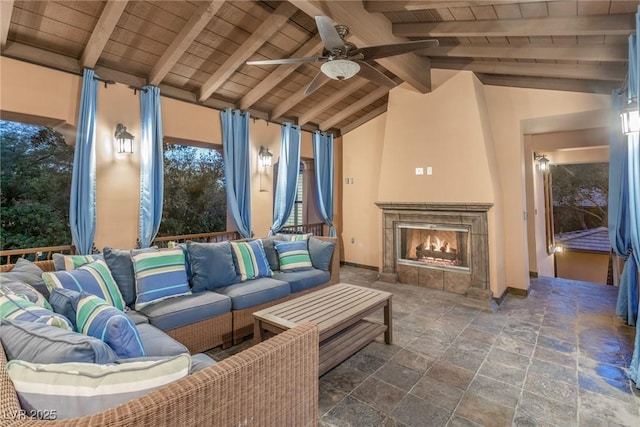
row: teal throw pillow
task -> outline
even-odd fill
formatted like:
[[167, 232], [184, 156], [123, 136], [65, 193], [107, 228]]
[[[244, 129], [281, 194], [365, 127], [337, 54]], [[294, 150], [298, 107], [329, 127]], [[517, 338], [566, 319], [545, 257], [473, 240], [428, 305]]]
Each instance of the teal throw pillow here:
[[145, 356], [145, 351], [135, 324], [126, 314], [110, 305], [99, 297], [82, 292], [75, 303], [77, 329], [80, 333], [100, 339], [109, 345], [120, 358], [132, 358]]
[[0, 319], [16, 320], [36, 323], [40, 323], [68, 330], [73, 330], [73, 326], [65, 317], [38, 305], [14, 293], [6, 287], [0, 287]]
[[279, 257], [280, 271], [285, 272], [301, 271], [313, 269], [313, 266], [310, 258], [306, 239], [297, 241], [275, 242], [275, 247]]
[[156, 252], [140, 253], [132, 257], [136, 280], [136, 294], [135, 309], [139, 310], [150, 304], [178, 296], [191, 294], [186, 269], [184, 252], [180, 247]]
[[94, 262], [84, 265], [74, 270], [65, 271], [47, 272], [42, 275], [46, 285], [50, 292], [55, 288], [60, 287], [73, 290], [80, 292], [84, 291], [99, 297], [120, 310], [124, 311], [126, 305], [115, 281], [105, 261], [99, 260]]
[[249, 242], [230, 242], [234, 258], [236, 269], [241, 278], [240, 280], [244, 281], [261, 277], [270, 277], [273, 275], [266, 257], [261, 240], [257, 239]]

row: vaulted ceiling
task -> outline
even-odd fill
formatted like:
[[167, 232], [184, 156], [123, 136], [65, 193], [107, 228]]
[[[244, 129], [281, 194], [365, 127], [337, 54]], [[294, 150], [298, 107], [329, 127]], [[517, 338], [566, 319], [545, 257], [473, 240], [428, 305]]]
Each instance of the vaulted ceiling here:
[[0, 19], [1, 55], [79, 74], [84, 67], [94, 68], [100, 77], [139, 87], [148, 84], [158, 85], [163, 95], [220, 109], [230, 107], [251, 111], [252, 116], [277, 122], [292, 121], [309, 130], [321, 129], [343, 134], [387, 110], [388, 90], [358, 76], [342, 81], [330, 80], [308, 96], [303, 92], [319, 70], [320, 63], [260, 66], [245, 65], [245, 61], [321, 55], [322, 45], [313, 16], [325, 15], [351, 29], [347, 40], [360, 47], [424, 39], [437, 39], [441, 45], [423, 51], [380, 59], [371, 64], [398, 83], [404, 82], [423, 94], [431, 90], [430, 68], [472, 70], [484, 84], [603, 93], [622, 86], [626, 77], [628, 35], [634, 31], [638, 1], [608, 0], [511, 1], [507, 0], [481, 1], [186, 1], [1, 1]]

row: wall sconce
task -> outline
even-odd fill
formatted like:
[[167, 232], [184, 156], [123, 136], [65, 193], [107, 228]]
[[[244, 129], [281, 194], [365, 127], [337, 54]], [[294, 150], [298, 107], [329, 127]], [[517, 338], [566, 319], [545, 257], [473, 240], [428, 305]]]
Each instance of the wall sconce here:
[[534, 161], [537, 161], [539, 166], [539, 170], [544, 172], [548, 170], [549, 168], [549, 159], [546, 158], [546, 155], [540, 155], [534, 152]]
[[622, 125], [622, 132], [627, 135], [640, 132], [640, 116], [638, 102], [637, 98], [630, 98], [626, 106], [622, 108], [620, 113]]
[[264, 168], [271, 167], [272, 163], [272, 159], [273, 155], [269, 152], [269, 149], [262, 146], [261, 145], [259, 152], [259, 157], [260, 165]]
[[129, 154], [133, 153], [133, 144], [134, 136], [128, 132], [126, 128], [123, 124], [119, 123], [116, 127], [114, 135], [116, 140], [118, 144], [118, 153], [124, 153]]

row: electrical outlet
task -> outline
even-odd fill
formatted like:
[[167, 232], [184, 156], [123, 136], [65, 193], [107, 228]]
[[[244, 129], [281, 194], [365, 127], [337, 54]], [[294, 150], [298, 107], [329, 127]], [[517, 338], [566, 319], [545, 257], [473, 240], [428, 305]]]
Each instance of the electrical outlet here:
[[415, 174], [418, 175], [423, 175], [424, 173], [424, 169], [422, 168], [415, 168]]
[[355, 243], [355, 239], [353, 236], [351, 239], [351, 243], [354, 244]]

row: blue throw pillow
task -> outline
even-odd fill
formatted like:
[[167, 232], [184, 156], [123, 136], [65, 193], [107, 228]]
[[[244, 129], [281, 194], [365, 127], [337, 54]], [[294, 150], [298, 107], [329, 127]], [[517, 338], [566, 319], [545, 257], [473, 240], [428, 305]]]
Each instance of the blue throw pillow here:
[[285, 272], [301, 271], [313, 269], [313, 266], [309, 254], [307, 240], [296, 240], [298, 241], [275, 242], [275, 247], [279, 257], [280, 271]]
[[69, 289], [61, 288], [54, 288], [51, 293], [49, 300], [53, 308], [53, 311], [64, 316], [69, 320], [73, 327], [73, 330], [77, 331], [76, 318], [76, 312], [75, 305], [79, 297], [80, 293]]
[[63, 316], [40, 306], [14, 293], [6, 287], [0, 287], [0, 319], [24, 321], [36, 323], [40, 323], [72, 331], [74, 326]]
[[114, 280], [108, 267], [104, 260], [99, 260], [92, 263], [86, 264], [74, 270], [43, 273], [43, 278], [50, 292], [55, 288], [60, 287], [73, 290], [80, 292], [83, 291], [98, 296], [123, 312], [125, 308], [125, 304], [118, 287]]
[[192, 291], [199, 292], [206, 290], [211, 290], [233, 284], [238, 280], [233, 258], [231, 246], [229, 242], [210, 243], [199, 243], [191, 242], [187, 244], [188, 257], [191, 267], [191, 277]]
[[158, 247], [153, 247], [141, 249], [123, 250], [105, 247], [103, 251], [105, 260], [120, 291], [126, 305], [130, 306], [134, 304], [136, 296], [135, 289], [135, 274], [132, 260], [132, 256], [145, 252], [153, 252], [158, 250]]
[[191, 293], [186, 272], [184, 251], [180, 248], [136, 254], [132, 257], [136, 279], [136, 295], [135, 309], [139, 310], [150, 304], [161, 301], [165, 299], [183, 295], [190, 295]]
[[272, 277], [273, 273], [271, 270], [264, 251], [261, 240], [257, 239], [249, 242], [230, 242], [232, 250], [236, 270], [240, 275], [240, 280], [244, 281], [261, 277]]
[[75, 305], [77, 329], [83, 334], [101, 339], [110, 346], [119, 357], [124, 358], [143, 357], [145, 353], [138, 331], [133, 321], [123, 312], [111, 306], [99, 297], [81, 292]]
[[329, 271], [332, 257], [336, 243], [319, 239], [315, 237], [311, 237], [308, 242], [308, 250], [313, 267], [325, 271]]

